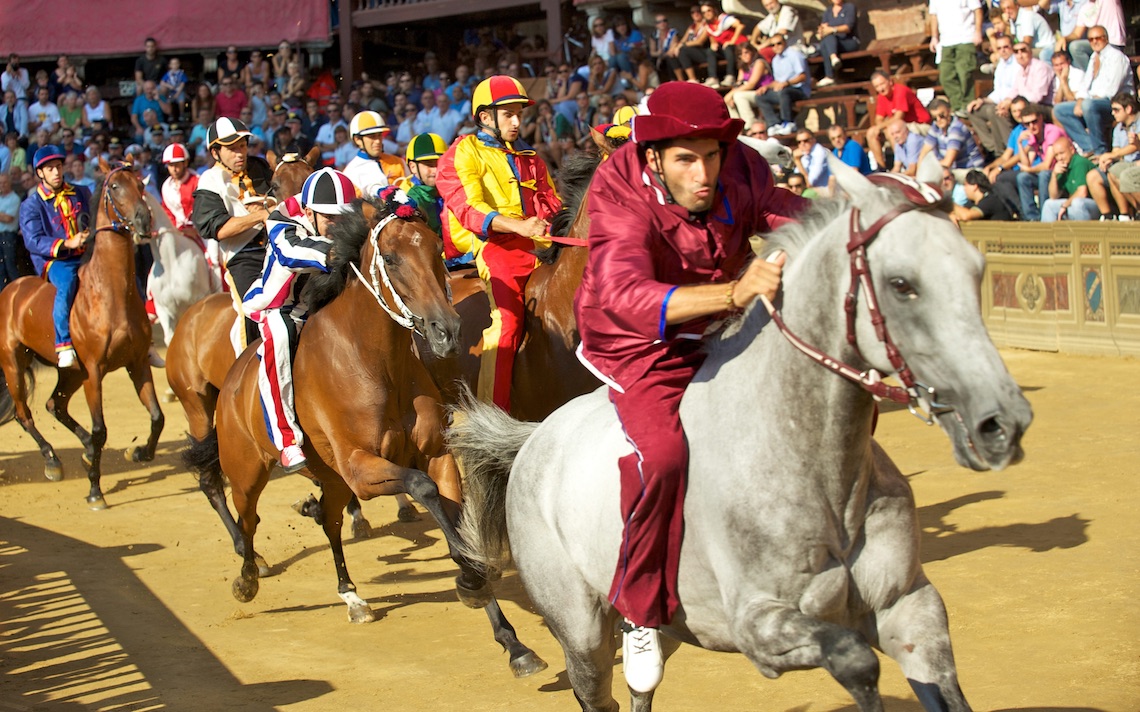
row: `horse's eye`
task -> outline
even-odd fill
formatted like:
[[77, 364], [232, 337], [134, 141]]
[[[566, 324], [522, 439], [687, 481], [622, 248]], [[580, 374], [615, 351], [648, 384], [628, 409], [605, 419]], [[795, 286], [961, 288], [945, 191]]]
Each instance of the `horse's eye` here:
[[382, 258], [386, 266], [392, 267], [398, 265], [398, 260], [394, 255], [388, 254], [383, 254]]
[[895, 292], [900, 298], [911, 299], [917, 299], [918, 293], [908, 281], [899, 277], [894, 277], [889, 280], [889, 284]]

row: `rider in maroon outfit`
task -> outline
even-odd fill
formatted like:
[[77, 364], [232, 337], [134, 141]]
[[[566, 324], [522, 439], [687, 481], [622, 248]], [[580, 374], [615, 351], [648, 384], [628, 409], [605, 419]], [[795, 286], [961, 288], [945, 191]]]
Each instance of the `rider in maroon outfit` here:
[[589, 193], [589, 261], [574, 304], [581, 336], [580, 359], [610, 387], [610, 396], [634, 452], [620, 459], [624, 535], [609, 599], [626, 619], [623, 655], [626, 679], [632, 689], [646, 692], [655, 688], [664, 670], [656, 628], [669, 622], [677, 606], [677, 580], [688, 451], [679, 415], [680, 398], [705, 357], [700, 348], [703, 332], [716, 315], [745, 307], [759, 295], [775, 296], [784, 258], [772, 263], [752, 259], [749, 236], [769, 231], [801, 212], [808, 203], [790, 192], [775, 187], [769, 165], [759, 154], [736, 141], [744, 122], [731, 118], [715, 90], [679, 81], [663, 85], [648, 99], [648, 113], [633, 118], [632, 140], [599, 166]]

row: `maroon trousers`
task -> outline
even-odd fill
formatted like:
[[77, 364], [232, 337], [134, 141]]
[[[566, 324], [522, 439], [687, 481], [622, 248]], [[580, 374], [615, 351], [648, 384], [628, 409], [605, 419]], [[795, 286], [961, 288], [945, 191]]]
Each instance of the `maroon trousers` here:
[[679, 343], [641, 379], [623, 393], [610, 389], [610, 398], [616, 409], [626, 436], [635, 452], [619, 459], [621, 483], [621, 510], [624, 526], [619, 558], [609, 597], [610, 601], [622, 615], [638, 626], [659, 627], [669, 622], [678, 605], [677, 582], [683, 530], [683, 509], [688, 467], [688, 449], [679, 414], [679, 405], [684, 392], [704, 359], [698, 341]]

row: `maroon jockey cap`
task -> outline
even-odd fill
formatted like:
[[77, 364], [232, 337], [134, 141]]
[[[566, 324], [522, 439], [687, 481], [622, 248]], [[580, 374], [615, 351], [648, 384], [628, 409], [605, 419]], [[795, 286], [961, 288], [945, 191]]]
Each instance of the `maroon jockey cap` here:
[[663, 84], [650, 95], [646, 103], [647, 111], [632, 118], [632, 140], [640, 145], [665, 140], [687, 138], [713, 138], [724, 143], [733, 142], [744, 128], [744, 121], [732, 118], [722, 97], [718, 92], [706, 86], [684, 82], [668, 82]]

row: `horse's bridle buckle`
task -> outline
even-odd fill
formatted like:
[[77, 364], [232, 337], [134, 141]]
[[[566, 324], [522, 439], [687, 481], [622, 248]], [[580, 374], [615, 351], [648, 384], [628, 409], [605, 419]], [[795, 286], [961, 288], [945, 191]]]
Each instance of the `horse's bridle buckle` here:
[[914, 385], [908, 389], [911, 399], [907, 406], [910, 413], [929, 426], [934, 424], [937, 417], [954, 411], [953, 407], [938, 401], [936, 389], [916, 381]]

